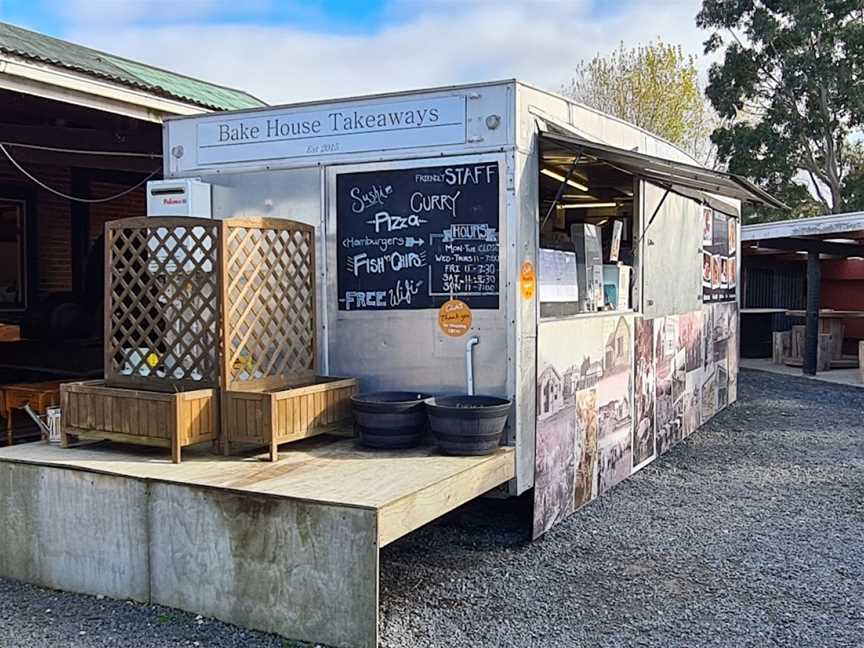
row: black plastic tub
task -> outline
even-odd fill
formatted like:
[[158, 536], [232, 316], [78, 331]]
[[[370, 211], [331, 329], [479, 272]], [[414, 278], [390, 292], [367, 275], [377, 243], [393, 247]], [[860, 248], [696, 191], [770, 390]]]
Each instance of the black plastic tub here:
[[499, 445], [511, 407], [511, 401], [497, 397], [474, 395], [475, 396], [462, 395], [430, 398], [426, 401], [426, 409], [431, 429], [438, 447], [443, 453], [453, 455], [484, 455], [493, 453]]
[[427, 429], [427, 418], [425, 408], [425, 401], [431, 395], [417, 392], [399, 391], [387, 391], [353, 395], [351, 399], [356, 431], [360, 441], [365, 446], [384, 449], [407, 448], [419, 445]]

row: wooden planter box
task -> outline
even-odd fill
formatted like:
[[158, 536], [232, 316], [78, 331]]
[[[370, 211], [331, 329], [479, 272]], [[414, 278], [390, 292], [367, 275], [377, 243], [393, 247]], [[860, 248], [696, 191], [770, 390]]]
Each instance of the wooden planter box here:
[[268, 447], [271, 461], [278, 460], [278, 445], [338, 430], [351, 423], [351, 396], [359, 391], [359, 382], [354, 378], [313, 377], [308, 382], [292, 385], [277, 385], [268, 389], [257, 389], [253, 391], [225, 391], [222, 397], [223, 433], [222, 442], [224, 454], [230, 454], [232, 444], [249, 444]]
[[62, 384], [61, 389], [61, 446], [66, 447], [77, 438], [102, 439], [134, 444], [170, 448], [173, 463], [181, 463], [181, 448], [218, 439], [219, 428], [218, 397], [216, 390], [208, 389], [170, 393], [106, 387], [103, 380]]

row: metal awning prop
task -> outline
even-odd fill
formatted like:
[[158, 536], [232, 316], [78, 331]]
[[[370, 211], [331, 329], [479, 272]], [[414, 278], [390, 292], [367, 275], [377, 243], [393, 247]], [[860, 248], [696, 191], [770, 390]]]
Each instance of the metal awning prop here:
[[562, 132], [552, 124], [548, 124], [546, 132], [541, 133], [540, 138], [544, 152], [551, 150], [564, 151], [606, 163], [627, 173], [644, 178], [652, 183], [688, 198], [696, 199], [722, 211], [728, 212], [735, 209], [715, 199], [710, 195], [728, 197], [747, 203], [789, 210], [787, 206], [743, 177], [684, 163], [664, 159], [587, 140], [569, 133]]

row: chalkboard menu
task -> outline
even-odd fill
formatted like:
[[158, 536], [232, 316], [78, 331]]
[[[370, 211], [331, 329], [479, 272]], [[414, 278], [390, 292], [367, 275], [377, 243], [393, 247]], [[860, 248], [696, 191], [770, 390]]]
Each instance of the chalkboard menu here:
[[497, 309], [499, 304], [499, 168], [496, 162], [339, 174], [336, 180], [337, 283], [338, 307], [341, 311], [399, 310], [437, 308], [452, 296], [465, 302], [473, 309]]
[[738, 219], [703, 206], [703, 235], [702, 248], [703, 252], [702, 269], [703, 302], [729, 301], [735, 299], [738, 273], [737, 244]]

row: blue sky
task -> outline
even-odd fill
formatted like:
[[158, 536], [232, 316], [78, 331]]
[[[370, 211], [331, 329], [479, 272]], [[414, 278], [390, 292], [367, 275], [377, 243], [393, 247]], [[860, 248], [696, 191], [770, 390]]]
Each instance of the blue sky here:
[[516, 77], [556, 91], [565, 83], [578, 61], [612, 49], [621, 41], [634, 46], [660, 36], [698, 55], [705, 35], [696, 29], [693, 21], [700, 0], [609, 0], [366, 0], [338, 0], [310, 2], [283, 0], [0, 0], [0, 20], [215, 82], [244, 88], [271, 102], [305, 100], [434, 85]]
[[[132, 0], [91, 0], [71, 3], [70, 11], [64, 11], [62, 0], [0, 0], [0, 14], [3, 20], [60, 37], [74, 20], [70, 14], [78, 10], [83, 3], [100, 12], [120, 12], [119, 6], [132, 4], [149, 5], [153, 10], [137, 16], [129, 23], [141, 27], [163, 24], [180, 24], [193, 22], [200, 25], [229, 24], [280, 24], [318, 30], [370, 31], [387, 19], [388, 3], [383, 0], [356, 1], [346, 0], [334, 0], [327, 2], [297, 2], [285, 0], [241, 2], [194, 0], [171, 2], [167, 0], [143, 0], [139, 3]], [[177, 5], [187, 5], [185, 11], [176, 12]]]
[[[162, 4], [164, 18], [151, 12], [146, 16], [133, 21], [140, 26], [160, 24], [196, 22], [200, 24], [273, 24], [292, 25], [315, 31], [372, 32], [385, 25], [406, 20], [426, 3], [420, 1], [395, 3], [384, 0], [321, 0], [302, 2], [287, 0], [236, 2], [201, 0], [187, 0], [182, 4], [197, 5], [208, 10], [189, 15], [177, 14], [170, 9], [180, 3], [157, 0], [140, 0], [141, 4], [148, 4], [158, 9]], [[61, 37], [70, 20], [62, 9], [63, 2], [54, 0], [0, 0], [0, 16], [3, 20]], [[592, 0], [590, 12], [599, 18], [625, 13], [635, 0], [606, 1]], [[87, 4], [102, 10], [132, 0], [89, 0]], [[554, 0], [535, 0], [532, 4], [547, 10], [559, 3]]]

